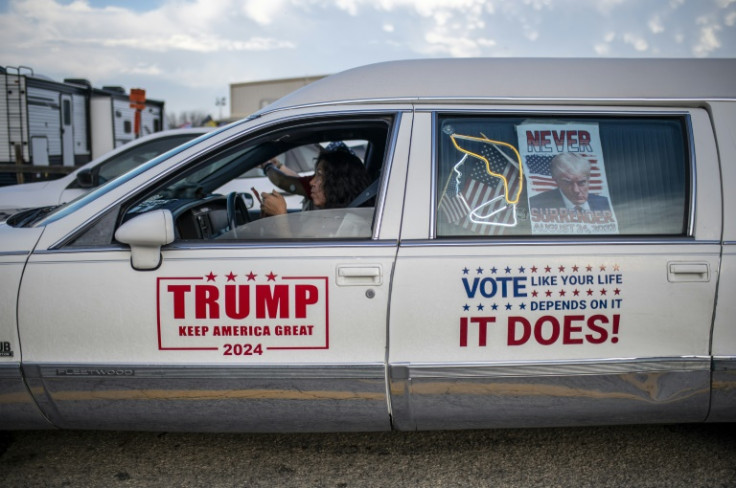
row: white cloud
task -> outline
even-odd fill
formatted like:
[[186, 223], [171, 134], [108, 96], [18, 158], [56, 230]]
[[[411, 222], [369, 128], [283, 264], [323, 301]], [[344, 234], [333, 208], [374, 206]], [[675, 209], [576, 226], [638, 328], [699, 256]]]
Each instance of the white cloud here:
[[[242, 8], [243, 11], [249, 18], [262, 25], [268, 25], [272, 23], [282, 9], [284, 1], [279, 0], [248, 0], [243, 3]], [[205, 0], [207, 4], [217, 4], [219, 1]]]
[[[736, 0], [596, 0], [592, 2], [568, 0], [160, 0], [140, 11], [134, 10], [141, 2], [117, 2], [118, 7], [101, 8], [92, 0], [9, 0], [0, 17], [0, 42], [3, 64], [30, 65], [56, 79], [63, 77], [88, 77], [95, 84], [122, 84], [121, 76], [150, 88], [155, 83], [174, 83], [183, 90], [196, 88], [196, 93], [227, 90], [226, 83], [329, 73], [365, 63], [391, 59], [433, 56], [626, 56], [630, 55], [697, 56], [728, 55], [735, 52]], [[190, 95], [186, 103], [194, 103], [198, 95]]]
[[625, 33], [623, 36], [623, 40], [626, 44], [630, 44], [636, 51], [643, 52], [647, 50], [649, 46], [648, 42], [642, 37], [632, 33]]
[[203, 53], [211, 53], [225, 51], [265, 51], [277, 49], [294, 48], [294, 44], [287, 41], [282, 41], [274, 39], [256, 37], [246, 40], [235, 40], [223, 39], [207, 35], [198, 35], [194, 36], [182, 34], [174, 34], [166, 38], [160, 38], [156, 37], [140, 39], [134, 38], [110, 39], [88, 39], [81, 41], [93, 44], [99, 44], [106, 47], [126, 47], [144, 51], [150, 51], [165, 52], [173, 50], [178, 50]]
[[697, 57], [704, 57], [714, 50], [722, 46], [716, 34], [721, 30], [721, 27], [717, 25], [706, 25], [700, 29], [700, 35], [697, 42], [693, 48], [693, 54]]
[[[598, 0], [595, 4], [596, 8], [602, 13], [606, 15], [610, 14], [616, 8], [625, 3], [628, 0]], [[575, 2], [573, 2], [573, 5], [580, 5]]]
[[656, 15], [650, 19], [648, 23], [648, 27], [652, 33], [657, 34], [664, 32], [665, 28], [659, 15]]
[[345, 11], [350, 15], [354, 17], [358, 15], [358, 3], [360, 3], [360, 0], [337, 0], [336, 4], [338, 8]]
[[727, 14], [724, 20], [725, 25], [729, 27], [733, 27], [736, 23], [736, 11]]
[[529, 6], [534, 10], [542, 10], [550, 7], [552, 3], [551, 0], [524, 0], [524, 5]]
[[598, 43], [594, 45], [594, 51], [597, 55], [601, 56], [605, 56], [609, 55], [611, 48], [610, 44], [606, 43]]
[[[451, 36], [445, 36], [436, 32], [428, 32], [425, 37], [427, 43], [426, 52], [429, 54], [449, 55], [453, 57], [469, 57], [479, 55], [478, 43], [474, 39]], [[483, 42], [494, 42], [487, 40]]]

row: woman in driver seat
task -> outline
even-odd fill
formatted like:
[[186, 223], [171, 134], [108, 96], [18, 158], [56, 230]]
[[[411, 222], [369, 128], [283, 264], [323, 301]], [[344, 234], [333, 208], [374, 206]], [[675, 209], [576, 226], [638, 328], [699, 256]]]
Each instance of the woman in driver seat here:
[[[365, 168], [360, 159], [346, 148], [340, 146], [336, 149], [320, 151], [315, 168], [315, 172], [309, 183], [311, 200], [314, 209], [330, 209], [347, 207], [370, 183], [369, 177]], [[261, 194], [262, 199], [261, 210], [262, 216], [282, 215], [287, 213], [287, 205], [283, 195], [276, 191]]]

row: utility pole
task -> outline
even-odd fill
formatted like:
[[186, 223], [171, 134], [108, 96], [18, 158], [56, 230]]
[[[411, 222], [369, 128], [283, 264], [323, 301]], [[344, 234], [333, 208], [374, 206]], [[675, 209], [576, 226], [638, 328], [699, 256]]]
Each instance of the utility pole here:
[[219, 111], [218, 120], [222, 120], [222, 107], [224, 107], [226, 103], [226, 97], [217, 97], [215, 103], [216, 106], [219, 107]]

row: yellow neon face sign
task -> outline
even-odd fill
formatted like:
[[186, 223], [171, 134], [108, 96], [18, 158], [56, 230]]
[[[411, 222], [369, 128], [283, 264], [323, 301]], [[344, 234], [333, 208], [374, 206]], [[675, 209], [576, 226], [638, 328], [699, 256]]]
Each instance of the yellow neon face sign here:
[[[486, 170], [489, 174], [502, 180], [504, 187], [504, 196], [507, 203], [511, 205], [518, 203], [523, 189], [523, 167], [520, 154], [513, 145], [500, 141], [490, 139], [485, 136], [479, 137], [457, 134], [452, 134], [450, 137], [454, 146], [458, 151], [476, 158], [484, 162]], [[508, 147], [512, 150], [516, 158], [515, 162], [500, 150], [496, 148], [510, 164], [516, 166], [518, 173], [517, 177], [519, 181], [518, 188], [514, 196], [509, 194], [509, 182], [504, 175], [492, 171], [490, 164], [487, 158], [481, 154], [476, 153], [462, 147], [457, 141], [458, 139]]]

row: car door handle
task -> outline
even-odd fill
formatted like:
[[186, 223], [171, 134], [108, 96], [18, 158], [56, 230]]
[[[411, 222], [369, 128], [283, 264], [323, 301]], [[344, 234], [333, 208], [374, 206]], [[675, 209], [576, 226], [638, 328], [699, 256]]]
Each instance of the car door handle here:
[[363, 265], [359, 266], [351, 265], [338, 265], [337, 270], [337, 285], [342, 286], [369, 285], [380, 285], [382, 282], [382, 271], [380, 265]]
[[709, 281], [709, 267], [708, 263], [676, 262], [670, 262], [668, 265], [668, 281], [673, 282], [705, 282]]

